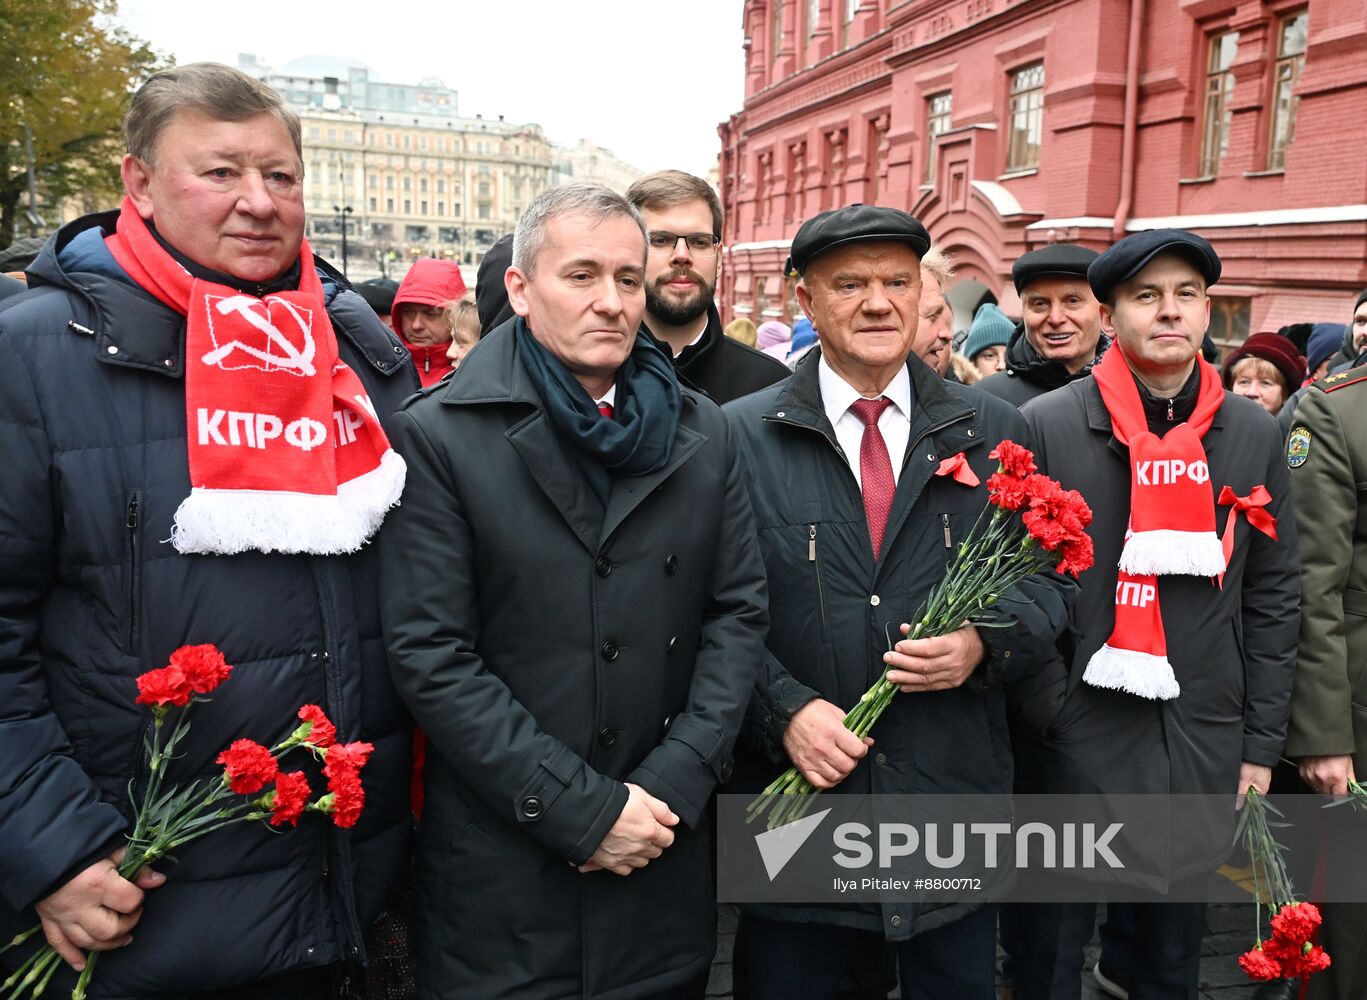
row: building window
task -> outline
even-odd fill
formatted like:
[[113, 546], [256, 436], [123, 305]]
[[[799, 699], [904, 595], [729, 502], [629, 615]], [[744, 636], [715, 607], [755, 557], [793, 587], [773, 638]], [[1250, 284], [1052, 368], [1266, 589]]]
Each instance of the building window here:
[[373, 212], [377, 211], [377, 205], [378, 199], [374, 197], [369, 197], [369, 210]]
[[389, 213], [393, 213], [394, 211], [395, 202], [393, 198], [386, 198], [386, 211]]
[[924, 178], [926, 183], [933, 183], [935, 170], [937, 137], [951, 128], [952, 116], [952, 92], [947, 91], [928, 97], [927, 102], [927, 113], [925, 135], [925, 165]]
[[1295, 117], [1298, 101], [1294, 91], [1304, 65], [1308, 22], [1308, 11], [1301, 11], [1281, 19], [1278, 44], [1278, 56], [1274, 72], [1272, 102], [1273, 118], [1268, 157], [1268, 170], [1284, 170], [1286, 151], [1294, 136]]
[[403, 199], [403, 213], [407, 215], [408, 214], [412, 214], [412, 203], [410, 199]]
[[328, 142], [333, 143], [337, 142], [337, 131], [334, 127], [327, 130], [327, 136]]
[[783, 10], [784, 4], [783, 0], [774, 0], [771, 13], [771, 60], [777, 60], [782, 45], [783, 27]]
[[484, 203], [480, 203], [478, 207], [478, 218], [482, 220], [487, 220], [491, 218], [491, 205], [486, 202]]
[[436, 214], [442, 217], [445, 213], [445, 202], [439, 199], [436, 203]]
[[813, 36], [818, 29], [820, 21], [820, 13], [823, 0], [808, 0], [807, 9], [807, 34], [809, 38]]
[[419, 179], [419, 191], [422, 193], [426, 193], [428, 189], [428, 181], [425, 177]]
[[1009, 142], [1006, 168], [1007, 172], [1038, 167], [1041, 141], [1044, 74], [1044, 67], [1041, 61], [1021, 69], [1013, 73], [1009, 106]]
[[368, 187], [372, 190], [377, 189], [378, 185], [378, 176], [374, 174], [370, 174], [368, 178]]
[[841, 0], [843, 6], [842, 29], [842, 47], [849, 45], [852, 25], [860, 8], [860, 0]]
[[1218, 174], [1223, 157], [1227, 149], [1232, 113], [1230, 106], [1235, 83], [1234, 74], [1230, 71], [1237, 49], [1239, 32], [1226, 32], [1210, 38], [1207, 76], [1205, 91], [1204, 127], [1200, 176], [1209, 178]]
[[1246, 297], [1211, 296], [1210, 322], [1208, 333], [1218, 346], [1225, 349], [1237, 346], [1247, 338], [1250, 329], [1251, 311], [1251, 299]]
[[445, 192], [445, 182], [444, 178], [436, 178], [436, 192], [440, 194]]
[[424, 215], [428, 215], [428, 202], [425, 200], [421, 200], [419, 204], [420, 204], [420, 209], [419, 214]]

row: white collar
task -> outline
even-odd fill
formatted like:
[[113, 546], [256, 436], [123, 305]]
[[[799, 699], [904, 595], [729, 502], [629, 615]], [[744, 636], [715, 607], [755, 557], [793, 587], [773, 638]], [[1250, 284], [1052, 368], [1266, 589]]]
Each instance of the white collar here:
[[[865, 397], [832, 368], [823, 354], [819, 359], [818, 369], [819, 387], [823, 408], [833, 428], [854, 402]], [[906, 420], [911, 420], [911, 384], [907, 367], [903, 364], [880, 394], [888, 398]]]
[[615, 408], [616, 384], [614, 382], [603, 396], [595, 401], [596, 405], [601, 408], [604, 404]]

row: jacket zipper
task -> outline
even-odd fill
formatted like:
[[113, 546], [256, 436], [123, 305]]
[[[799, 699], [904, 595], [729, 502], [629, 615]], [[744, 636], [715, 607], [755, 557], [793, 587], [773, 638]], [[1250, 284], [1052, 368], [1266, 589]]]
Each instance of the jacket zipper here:
[[1167, 402], [1167, 421], [1171, 423], [1174, 419], [1174, 399], [1169, 398]]
[[826, 613], [824, 603], [824, 592], [817, 550], [817, 524], [812, 522], [809, 526], [808, 555], [808, 561], [814, 565], [815, 571], [821, 619], [823, 626], [826, 622]]
[[424, 373], [430, 373], [430, 353], [424, 353]]
[[946, 549], [952, 549], [952, 538], [950, 524], [950, 517], [948, 513], [943, 513], [941, 517], [943, 532], [944, 545]]
[[139, 652], [140, 638], [139, 602], [141, 569], [140, 562], [140, 531], [139, 526], [142, 493], [138, 489], [130, 492], [127, 499], [125, 525], [126, 529], [126, 562], [127, 566], [125, 616], [125, 648], [130, 655], [136, 656]]

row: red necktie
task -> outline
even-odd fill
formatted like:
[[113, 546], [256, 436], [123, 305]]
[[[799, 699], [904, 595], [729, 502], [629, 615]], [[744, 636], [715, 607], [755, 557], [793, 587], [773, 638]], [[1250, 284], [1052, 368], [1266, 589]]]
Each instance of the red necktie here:
[[612, 419], [614, 414], [614, 409], [612, 404], [604, 402], [598, 404], [598, 409], [601, 415], [606, 418]]
[[860, 447], [860, 470], [861, 486], [871, 542], [875, 558], [879, 555], [895, 491], [895, 484], [886, 443], [878, 427], [878, 419], [892, 401], [883, 396], [873, 400], [861, 399], [851, 404], [850, 409], [865, 425]]

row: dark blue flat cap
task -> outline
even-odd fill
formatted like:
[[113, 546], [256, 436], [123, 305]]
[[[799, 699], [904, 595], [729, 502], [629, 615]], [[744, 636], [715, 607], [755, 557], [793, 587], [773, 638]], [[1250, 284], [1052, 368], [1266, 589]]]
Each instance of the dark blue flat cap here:
[[1016, 291], [1019, 295], [1028, 283], [1039, 277], [1070, 277], [1087, 279], [1089, 265], [1099, 257], [1096, 251], [1074, 244], [1053, 244], [1023, 255], [1012, 266], [1012, 276]]
[[788, 270], [802, 275], [815, 257], [839, 246], [874, 240], [889, 240], [907, 243], [918, 256], [924, 256], [930, 248], [930, 237], [923, 225], [908, 213], [896, 209], [860, 204], [821, 213], [809, 220], [800, 227], [791, 245]]
[[1099, 256], [1088, 268], [1087, 277], [1095, 295], [1101, 302], [1112, 302], [1115, 287], [1132, 278], [1159, 255], [1165, 253], [1178, 253], [1190, 262], [1202, 275], [1208, 287], [1216, 283], [1221, 275], [1221, 262], [1210, 243], [1200, 236], [1184, 230], [1170, 229], [1159, 229], [1135, 233], [1117, 242]]

